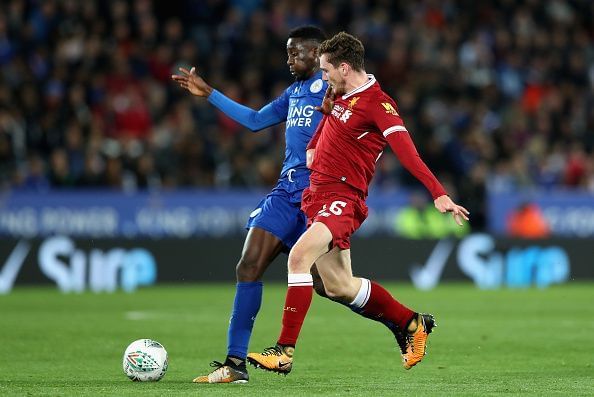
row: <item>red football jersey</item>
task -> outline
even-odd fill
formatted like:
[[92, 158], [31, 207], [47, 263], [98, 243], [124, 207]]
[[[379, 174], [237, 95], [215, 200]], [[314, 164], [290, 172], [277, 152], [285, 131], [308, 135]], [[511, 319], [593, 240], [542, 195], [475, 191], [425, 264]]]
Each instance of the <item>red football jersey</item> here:
[[423, 183], [435, 198], [447, 193], [419, 156], [401, 117], [394, 100], [381, 90], [373, 75], [369, 75], [369, 80], [360, 87], [335, 99], [334, 106], [330, 114], [323, 119], [307, 149], [316, 148], [312, 164], [311, 185], [316, 186], [340, 181], [346, 183], [367, 195], [369, 185], [375, 171], [375, 165], [387, 144], [389, 144], [403, 165], [408, 170]]

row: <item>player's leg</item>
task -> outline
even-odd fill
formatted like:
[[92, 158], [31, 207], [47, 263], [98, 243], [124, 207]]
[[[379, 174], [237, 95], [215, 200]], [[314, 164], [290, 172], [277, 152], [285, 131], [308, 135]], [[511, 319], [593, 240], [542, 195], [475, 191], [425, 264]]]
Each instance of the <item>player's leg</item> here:
[[283, 242], [271, 233], [258, 227], [252, 227], [246, 237], [241, 257], [236, 267], [237, 284], [232, 313], [228, 330], [228, 350], [226, 362], [232, 362], [237, 365], [245, 366], [245, 360], [254, 322], [261, 305], [263, 288], [261, 278], [270, 264], [283, 249]]
[[246, 238], [240, 259], [236, 267], [237, 286], [232, 313], [228, 330], [228, 355], [227, 359], [233, 361], [237, 364], [245, 364], [245, 360], [254, 322], [261, 305], [263, 288], [261, 278], [270, 264], [281, 252], [283, 248], [283, 244], [281, 240], [271, 233], [258, 227], [254, 227], [249, 230]]
[[278, 340], [279, 344], [292, 346], [296, 344], [301, 327], [310, 305], [313, 293], [313, 281], [310, 270], [316, 260], [327, 253], [332, 240], [332, 235], [327, 226], [316, 221], [298, 241], [289, 254], [288, 263], [288, 287], [284, 310], [282, 330]]
[[323, 292], [326, 297], [336, 302], [347, 305], [353, 300], [360, 289], [361, 283], [361, 279], [352, 276], [352, 272], [350, 254], [350, 249], [341, 249], [335, 246], [329, 253], [321, 257], [316, 262], [316, 271], [312, 271], [312, 277], [315, 272], [320, 279], [320, 283], [325, 287]]
[[352, 305], [350, 301], [348, 302], [328, 296], [326, 292], [324, 283], [317, 269], [317, 265], [313, 265], [311, 272], [313, 279], [313, 284], [315, 292], [320, 296], [342, 304], [347, 307], [355, 313], [372, 320], [380, 322], [390, 330], [397, 341], [403, 354], [406, 352], [406, 344], [405, 335], [397, 325], [388, 320], [383, 317], [374, 316], [369, 314], [356, 305]]
[[288, 267], [288, 286], [283, 313], [281, 333], [275, 346], [265, 349], [263, 353], [248, 353], [248, 361], [257, 367], [276, 372], [286, 374], [291, 371], [293, 352], [303, 323], [311, 303], [313, 292], [313, 284], [312, 277], [309, 271], [316, 260], [327, 252], [329, 245], [332, 241], [332, 236], [328, 228], [323, 223], [315, 222], [299, 239], [289, 254]]
[[340, 250], [340, 255], [332, 255], [336, 248], [328, 254], [320, 258], [316, 262], [317, 271], [324, 286], [324, 294], [329, 298], [350, 307], [352, 311], [364, 317], [381, 322], [393, 332], [401, 351], [404, 369], [410, 369], [420, 361], [425, 353], [427, 336], [435, 325], [433, 315], [415, 313], [398, 301], [382, 286], [378, 283], [364, 278], [353, 278], [350, 261], [350, 250]]
[[227, 357], [223, 363], [214, 361], [210, 364], [215, 368], [209, 375], [197, 377], [193, 382], [200, 383], [246, 383], [249, 378], [247, 372], [245, 361], [247, 354], [247, 350], [253, 327], [254, 321], [260, 308], [262, 297], [262, 285], [261, 278], [270, 264], [283, 249], [283, 242], [273, 234], [258, 227], [251, 227], [248, 232], [244, 244], [241, 257], [236, 267], [236, 274], [237, 280], [235, 297], [230, 321], [228, 329], [228, 346]]
[[213, 372], [225, 373], [229, 369], [236, 369], [244, 373], [247, 381], [247, 372], [244, 361], [254, 321], [261, 303], [262, 291], [262, 284], [260, 279], [272, 261], [277, 257], [280, 252], [288, 252], [305, 230], [307, 220], [300, 208], [300, 203], [296, 196], [282, 189], [275, 189], [262, 200], [250, 215], [246, 227], [249, 231], [245, 241], [242, 256], [236, 268], [237, 282], [236, 295], [228, 333], [228, 356], [224, 363], [213, 363], [217, 368]]
[[238, 282], [250, 282], [259, 281], [269, 266], [283, 250], [284, 244], [280, 239], [270, 232], [258, 227], [252, 227], [248, 232], [244, 244], [241, 257], [236, 267], [236, 276]]

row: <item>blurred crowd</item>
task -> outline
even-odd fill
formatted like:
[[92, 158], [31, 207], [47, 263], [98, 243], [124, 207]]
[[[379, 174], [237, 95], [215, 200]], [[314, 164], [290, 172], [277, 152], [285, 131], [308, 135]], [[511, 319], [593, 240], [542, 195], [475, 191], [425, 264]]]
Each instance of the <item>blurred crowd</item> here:
[[[286, 63], [286, 35], [292, 28], [304, 24], [317, 24], [329, 35], [345, 30], [361, 38], [366, 46], [366, 68], [396, 100], [423, 158], [456, 197], [474, 214], [473, 223], [482, 227], [486, 188], [507, 192], [523, 188], [567, 187], [594, 190], [594, 3], [589, 0], [424, 0], [418, 1], [366, 0], [181, 0], [175, 1], [138, 0], [5, 0], [0, 3], [0, 178], [2, 189], [48, 190], [66, 188], [108, 187], [126, 191], [188, 187], [268, 187], [275, 183], [284, 154], [284, 129], [282, 125], [254, 135], [211, 107], [205, 100], [192, 97], [169, 80], [179, 66], [195, 66], [209, 84], [249, 107], [260, 108], [292, 82]], [[393, 156], [381, 156], [373, 188], [418, 187]]]

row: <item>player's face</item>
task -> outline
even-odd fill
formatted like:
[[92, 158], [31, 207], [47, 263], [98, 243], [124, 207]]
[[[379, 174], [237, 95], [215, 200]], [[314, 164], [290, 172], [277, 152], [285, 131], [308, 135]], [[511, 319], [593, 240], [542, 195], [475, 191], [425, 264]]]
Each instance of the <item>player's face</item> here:
[[323, 80], [327, 81], [332, 88], [335, 95], [341, 95], [346, 93], [346, 86], [344, 77], [341, 68], [341, 64], [337, 67], [328, 62], [328, 58], [327, 54], [322, 54], [320, 57], [320, 68], [322, 71], [322, 76]]
[[317, 52], [317, 46], [311, 41], [294, 38], [289, 38], [287, 42], [287, 64], [292, 75], [295, 76], [297, 80], [304, 80], [311, 77], [316, 72], [318, 67]]

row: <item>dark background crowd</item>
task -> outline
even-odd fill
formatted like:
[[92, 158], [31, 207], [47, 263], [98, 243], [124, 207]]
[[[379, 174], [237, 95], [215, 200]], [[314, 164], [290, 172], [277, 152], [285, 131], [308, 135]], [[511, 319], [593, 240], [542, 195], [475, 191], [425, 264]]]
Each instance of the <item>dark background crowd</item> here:
[[[424, 160], [460, 201], [473, 212], [476, 225], [482, 227], [486, 189], [509, 191], [525, 188], [573, 188], [594, 191], [594, 2], [587, 0], [424, 0], [420, 1], [306, 0], [218, 0], [186, 1], [116, 0], [4, 0], [0, 4], [0, 188], [43, 192], [55, 189], [108, 188], [127, 191], [189, 187], [269, 187], [275, 183], [284, 154], [283, 124], [253, 135], [202, 100], [189, 95], [169, 80], [179, 66], [194, 65], [210, 84], [232, 98], [252, 108], [261, 108], [292, 82], [286, 63], [286, 36], [291, 29], [301, 24], [317, 24], [329, 35], [345, 30], [361, 38], [366, 47], [366, 68], [395, 99]], [[382, 156], [374, 182], [375, 189], [418, 186], [391, 155]]]

